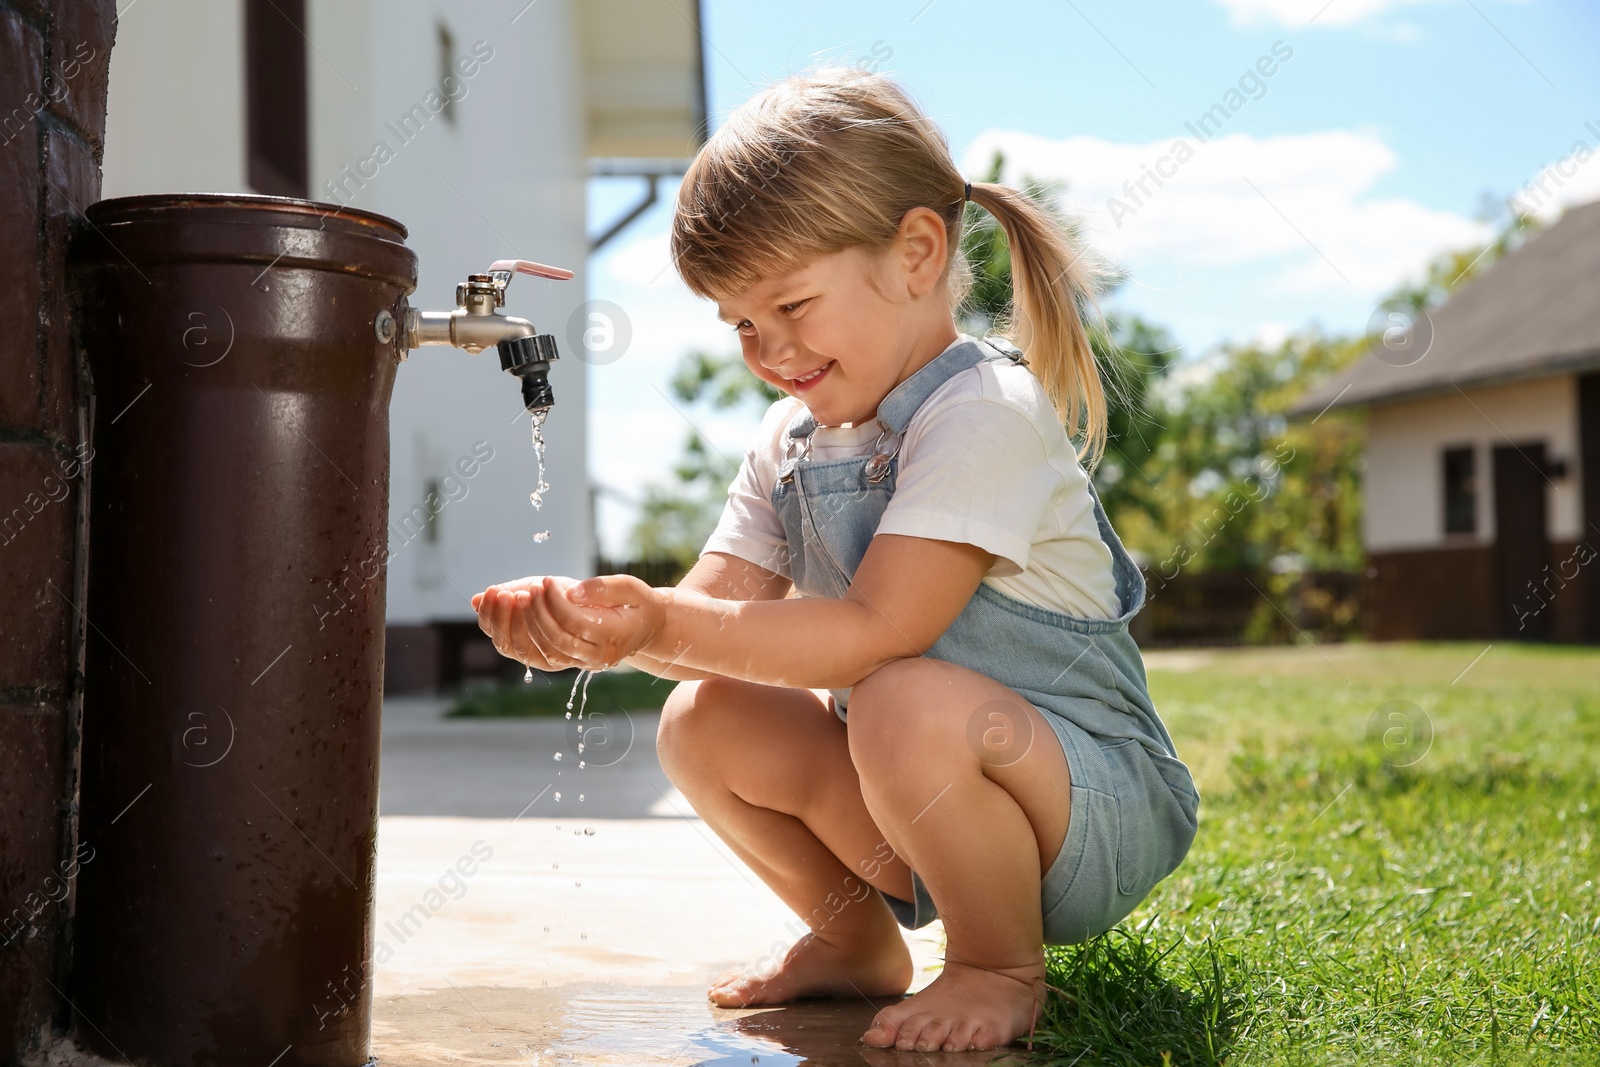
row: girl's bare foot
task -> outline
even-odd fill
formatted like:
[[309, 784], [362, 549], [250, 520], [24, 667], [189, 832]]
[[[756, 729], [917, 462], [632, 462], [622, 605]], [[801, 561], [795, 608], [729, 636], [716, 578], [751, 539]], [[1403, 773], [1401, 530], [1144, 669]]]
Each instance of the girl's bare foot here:
[[876, 934], [847, 938], [813, 932], [805, 934], [786, 951], [781, 961], [760, 971], [740, 970], [729, 971], [711, 984], [707, 994], [717, 1006], [738, 1008], [783, 1003], [804, 997], [863, 996], [870, 998], [903, 994], [912, 982], [913, 970], [910, 952], [893, 924]]
[[947, 959], [941, 974], [926, 988], [902, 1002], [881, 1009], [861, 1040], [869, 1046], [928, 1052], [938, 1050], [994, 1049], [1032, 1031], [1043, 1008], [1045, 966], [1042, 960], [1022, 967], [984, 968]]

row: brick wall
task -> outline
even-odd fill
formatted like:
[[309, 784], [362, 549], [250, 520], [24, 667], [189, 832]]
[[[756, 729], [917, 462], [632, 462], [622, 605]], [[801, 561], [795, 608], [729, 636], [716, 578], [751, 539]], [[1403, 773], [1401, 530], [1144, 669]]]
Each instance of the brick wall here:
[[86, 548], [88, 429], [86, 372], [71, 341], [66, 304], [66, 235], [99, 194], [109, 61], [116, 16], [112, 0], [0, 0], [0, 1064], [10, 1064], [38, 1045], [52, 1021], [64, 1022], [59, 994], [70, 953], [71, 882], [60, 875], [76, 844], [77, 740], [81, 709], [82, 602]]

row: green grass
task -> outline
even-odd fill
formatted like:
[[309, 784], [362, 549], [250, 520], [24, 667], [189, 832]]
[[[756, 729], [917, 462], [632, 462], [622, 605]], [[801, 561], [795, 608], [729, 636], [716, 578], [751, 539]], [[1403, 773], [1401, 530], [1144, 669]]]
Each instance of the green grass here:
[[[535, 683], [519, 683], [474, 689], [464, 693], [446, 713], [450, 717], [484, 718], [489, 717], [531, 717], [566, 714], [577, 672], [572, 671], [543, 677], [536, 675]], [[660, 708], [675, 683], [626, 667], [617, 667], [591, 676], [587, 689], [587, 706], [589, 710], [610, 712]], [[572, 707], [575, 711], [579, 704], [574, 700]]]
[[1052, 1064], [1558, 1064], [1600, 1063], [1600, 784], [1600, 650], [1496, 645], [1474, 665], [1483, 645], [1356, 646], [1150, 655], [1150, 689], [1202, 791], [1200, 831], [1189, 857], [1118, 930], [1084, 945], [1048, 949], [1054, 995], [1034, 1046]]

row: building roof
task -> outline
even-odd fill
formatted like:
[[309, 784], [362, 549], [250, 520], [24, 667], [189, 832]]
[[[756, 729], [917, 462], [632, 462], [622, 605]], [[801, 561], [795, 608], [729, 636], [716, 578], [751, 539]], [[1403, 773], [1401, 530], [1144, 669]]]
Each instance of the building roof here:
[[707, 114], [700, 6], [695, 0], [584, 0], [574, 5], [584, 71], [587, 155], [593, 160], [633, 160], [642, 171], [669, 169], [650, 165], [650, 161], [677, 161], [678, 169], [698, 151], [706, 136]]
[[1387, 350], [1380, 343], [1324, 385], [1311, 391], [1290, 410], [1292, 414], [1316, 413], [1333, 406], [1345, 407], [1390, 402], [1466, 387], [1600, 368], [1600, 205], [1599, 201], [1568, 209], [1560, 219], [1458, 289], [1414, 328], [1420, 346], [1431, 322], [1431, 339], [1421, 356]]

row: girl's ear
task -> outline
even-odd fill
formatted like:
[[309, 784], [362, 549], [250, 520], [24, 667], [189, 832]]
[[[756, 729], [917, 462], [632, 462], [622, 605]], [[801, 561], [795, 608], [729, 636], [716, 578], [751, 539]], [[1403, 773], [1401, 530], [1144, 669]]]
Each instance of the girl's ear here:
[[902, 217], [897, 235], [896, 250], [898, 263], [904, 276], [904, 283], [909, 294], [914, 297], [924, 296], [940, 284], [944, 275], [950, 251], [944, 220], [930, 208], [919, 206], [910, 210]]

